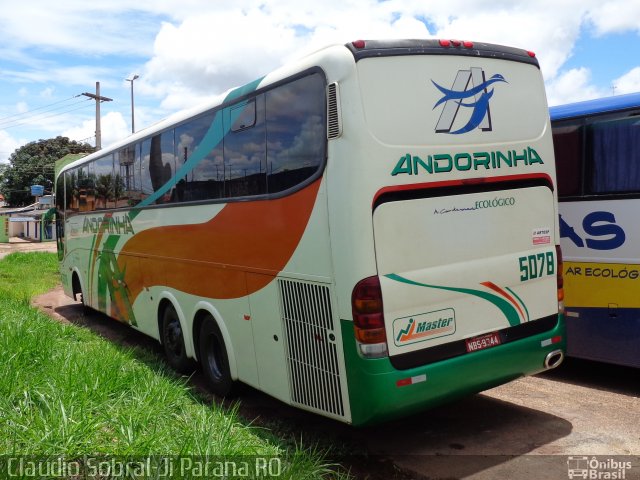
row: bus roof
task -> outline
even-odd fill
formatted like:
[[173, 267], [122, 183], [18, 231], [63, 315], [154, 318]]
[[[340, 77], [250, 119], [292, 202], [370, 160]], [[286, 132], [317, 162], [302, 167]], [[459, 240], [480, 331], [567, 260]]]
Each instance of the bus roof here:
[[394, 39], [390, 40], [360, 40], [345, 44], [352, 53], [357, 61], [363, 58], [386, 56], [419, 55], [425, 54], [440, 55], [452, 55], [481, 56], [516, 61], [530, 64], [539, 68], [538, 60], [533, 52], [519, 48], [487, 43], [457, 40], [431, 39]]
[[550, 108], [550, 115], [552, 121], [565, 119], [589, 115], [593, 115], [622, 110], [630, 109], [640, 107], [640, 92], [628, 94], [608, 97], [585, 101], [555, 106]]

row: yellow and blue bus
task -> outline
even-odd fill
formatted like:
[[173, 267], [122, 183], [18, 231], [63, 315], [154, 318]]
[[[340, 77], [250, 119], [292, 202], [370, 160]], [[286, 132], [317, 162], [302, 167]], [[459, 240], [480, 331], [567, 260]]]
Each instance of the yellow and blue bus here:
[[565, 303], [567, 322], [567, 353], [571, 356], [640, 368], [640, 225], [635, 214], [640, 207], [640, 94], [628, 94], [558, 106], [550, 108], [555, 152], [557, 161], [561, 243], [564, 256]]
[[225, 94], [199, 109], [177, 115], [65, 167], [57, 180], [59, 221], [65, 226], [60, 251], [62, 280], [66, 294], [160, 341], [172, 367], [187, 372], [197, 361], [214, 393], [227, 396], [240, 381], [291, 405], [359, 426], [407, 415], [558, 365], [564, 356], [564, 321], [559, 312], [562, 297], [555, 167], [548, 109], [538, 62], [533, 53], [511, 47], [446, 40], [400, 40], [396, 41], [360, 41], [328, 47]]

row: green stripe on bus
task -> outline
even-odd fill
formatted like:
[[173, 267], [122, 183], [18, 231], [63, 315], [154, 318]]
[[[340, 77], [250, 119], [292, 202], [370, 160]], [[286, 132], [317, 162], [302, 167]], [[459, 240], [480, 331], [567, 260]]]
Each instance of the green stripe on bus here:
[[504, 315], [511, 326], [516, 326], [521, 323], [519, 315], [515, 307], [502, 298], [484, 291], [472, 289], [430, 285], [410, 280], [396, 274], [387, 274], [386, 277], [392, 280], [411, 285], [456, 292], [470, 295], [478, 297], [491, 303], [497, 307]]

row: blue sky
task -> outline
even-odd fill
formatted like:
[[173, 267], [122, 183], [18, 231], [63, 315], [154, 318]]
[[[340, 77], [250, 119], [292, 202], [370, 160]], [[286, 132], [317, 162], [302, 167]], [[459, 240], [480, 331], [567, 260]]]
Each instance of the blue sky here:
[[17, 148], [29, 142], [62, 135], [94, 144], [95, 102], [79, 94], [94, 93], [96, 80], [101, 82], [101, 95], [114, 99], [101, 104], [102, 146], [127, 136], [131, 130], [130, 83], [125, 80], [136, 74], [141, 77], [134, 82], [136, 129], [143, 128], [181, 109], [191, 107], [234, 86], [246, 83], [289, 61], [325, 45], [365, 38], [458, 38], [510, 45], [535, 51], [540, 62], [551, 105], [640, 90], [640, 2], [587, 0], [450, 0], [444, 3], [424, 0], [325, 0], [321, 2], [305, 0], [136, 0], [106, 0], [100, 3], [83, 0], [32, 0], [14, 3], [0, 12], [0, 30], [4, 33], [0, 50], [0, 164]]

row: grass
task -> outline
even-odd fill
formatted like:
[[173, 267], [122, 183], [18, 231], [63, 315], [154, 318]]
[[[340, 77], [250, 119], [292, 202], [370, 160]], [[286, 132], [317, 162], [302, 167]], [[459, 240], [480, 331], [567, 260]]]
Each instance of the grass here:
[[194, 394], [184, 380], [172, 374], [161, 361], [140, 361], [140, 353], [111, 343], [83, 328], [56, 322], [29, 305], [31, 297], [52, 288], [57, 282], [57, 261], [54, 254], [46, 253], [11, 254], [0, 262], [0, 455], [62, 455], [71, 459], [92, 456], [147, 457], [153, 455], [188, 455], [231, 458], [277, 457], [282, 459], [282, 468], [277, 478], [305, 479], [318, 478], [347, 478], [340, 467], [326, 464], [322, 452], [289, 446], [269, 433], [250, 425], [238, 415], [237, 408], [225, 408], [216, 403], [206, 404]]

